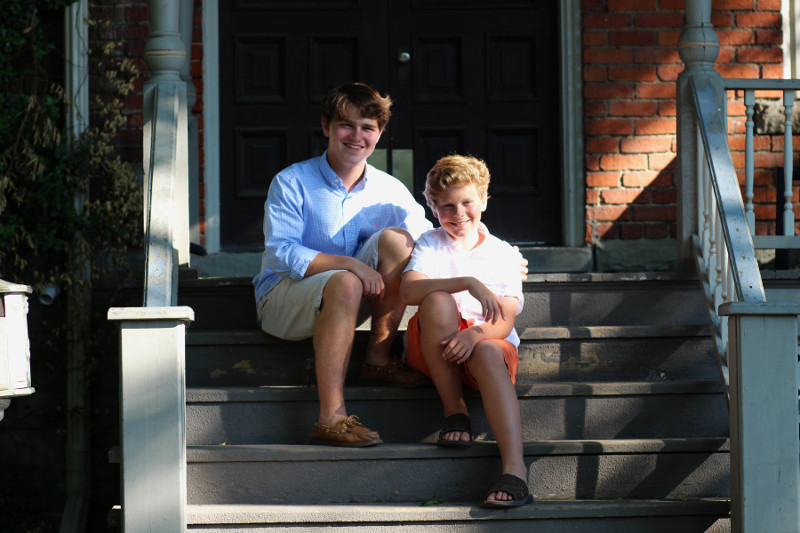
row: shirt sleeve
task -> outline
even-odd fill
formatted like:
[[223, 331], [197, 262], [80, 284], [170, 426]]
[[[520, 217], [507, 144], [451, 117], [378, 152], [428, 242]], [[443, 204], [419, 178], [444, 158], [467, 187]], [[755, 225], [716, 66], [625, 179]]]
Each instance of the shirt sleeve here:
[[432, 233], [423, 233], [416, 241], [411, 258], [404, 271], [405, 272], [413, 270], [422, 274], [430, 278], [434, 278], [438, 277], [434, 268], [436, 263], [433, 259], [435, 255], [435, 244], [432, 238]]
[[491, 288], [497, 295], [508, 297], [512, 297], [517, 299], [517, 315], [522, 311], [524, 303], [521, 275], [519, 270], [521, 262], [521, 254], [506, 242], [502, 242], [502, 254], [498, 255], [503, 258], [501, 264], [499, 282], [495, 288]]
[[283, 277], [298, 280], [303, 278], [308, 267], [318, 252], [302, 244], [304, 221], [303, 213], [304, 197], [297, 178], [280, 173], [272, 180], [265, 205], [264, 228], [267, 267], [275, 273]]

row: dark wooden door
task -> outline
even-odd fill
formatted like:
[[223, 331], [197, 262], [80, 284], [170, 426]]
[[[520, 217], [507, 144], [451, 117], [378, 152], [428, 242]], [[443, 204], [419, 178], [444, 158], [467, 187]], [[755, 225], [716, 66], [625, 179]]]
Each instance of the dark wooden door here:
[[452, 152], [467, 153], [484, 158], [492, 171], [491, 199], [484, 219], [494, 234], [512, 241], [560, 244], [560, 170], [558, 115], [558, 73], [555, 0], [463, 0], [233, 0], [219, 5], [220, 45], [221, 243], [224, 250], [261, 249], [263, 205], [272, 176], [290, 163], [323, 153], [326, 142], [319, 123], [319, 102], [326, 89], [338, 83], [360, 80], [390, 94], [395, 101], [389, 129], [378, 145], [391, 155], [394, 150], [413, 150], [414, 190], [421, 202], [425, 174], [437, 158]]

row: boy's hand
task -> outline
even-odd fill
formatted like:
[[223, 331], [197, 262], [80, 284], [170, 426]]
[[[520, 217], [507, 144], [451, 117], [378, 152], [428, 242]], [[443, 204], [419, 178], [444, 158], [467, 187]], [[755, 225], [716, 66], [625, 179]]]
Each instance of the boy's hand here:
[[501, 304], [501, 299], [490, 290], [481, 282], [472, 277], [469, 284], [469, 293], [481, 304], [484, 321], [488, 323], [494, 324], [500, 319], [506, 320], [505, 311]]
[[457, 364], [462, 364], [470, 357], [475, 346], [481, 337], [481, 331], [479, 327], [470, 327], [456, 333], [442, 342], [443, 347], [442, 356], [445, 361]]

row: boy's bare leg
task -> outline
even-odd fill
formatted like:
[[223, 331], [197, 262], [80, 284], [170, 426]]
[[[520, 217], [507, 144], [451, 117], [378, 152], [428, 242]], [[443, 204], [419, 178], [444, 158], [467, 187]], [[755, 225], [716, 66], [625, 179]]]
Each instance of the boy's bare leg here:
[[371, 301], [372, 320], [371, 331], [366, 352], [365, 363], [377, 366], [384, 366], [389, 363], [391, 349], [406, 306], [404, 301], [400, 298], [399, 289], [403, 272], [410, 259], [415, 242], [405, 230], [398, 228], [388, 228], [382, 232], [379, 242], [378, 266], [377, 271], [381, 274], [384, 284], [384, 293], [382, 299]]
[[[463, 394], [462, 369], [457, 365], [444, 360], [442, 356], [442, 341], [448, 338], [459, 330], [460, 316], [454, 298], [447, 292], [435, 292], [428, 295], [423, 301], [419, 307], [420, 341], [422, 352], [431, 374], [433, 380], [443, 404], [445, 418], [456, 413], [468, 413]], [[441, 437], [445, 440], [459, 440], [470, 441], [470, 435], [465, 432], [448, 432]]]
[[353, 341], [355, 326], [363, 291], [361, 283], [357, 276], [348, 272], [339, 272], [331, 276], [324, 288], [321, 309], [314, 331], [313, 342], [315, 357], [315, 369], [320, 406], [319, 422], [327, 426], [332, 426], [347, 416], [343, 393], [346, 372]]
[[[503, 472], [514, 475], [527, 481], [527, 470], [524, 461], [520, 412], [516, 392], [504, 361], [502, 350], [495, 344], [488, 342], [479, 342], [467, 362], [470, 372], [478, 383], [487, 417], [495, 437], [501, 456]], [[489, 495], [488, 500], [513, 500], [512, 496], [501, 491]]]

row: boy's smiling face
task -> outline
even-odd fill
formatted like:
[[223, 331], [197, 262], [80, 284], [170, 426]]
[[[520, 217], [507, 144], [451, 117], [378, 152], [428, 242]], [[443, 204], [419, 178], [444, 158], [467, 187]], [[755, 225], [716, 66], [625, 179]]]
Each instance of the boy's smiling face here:
[[478, 230], [482, 212], [486, 207], [486, 198], [482, 198], [473, 183], [465, 186], [448, 189], [439, 195], [435, 200], [434, 214], [446, 232], [456, 241], [462, 244], [465, 249], [470, 249], [478, 243]]

